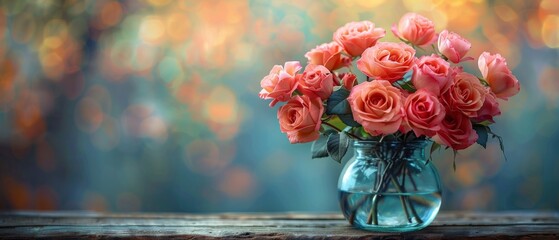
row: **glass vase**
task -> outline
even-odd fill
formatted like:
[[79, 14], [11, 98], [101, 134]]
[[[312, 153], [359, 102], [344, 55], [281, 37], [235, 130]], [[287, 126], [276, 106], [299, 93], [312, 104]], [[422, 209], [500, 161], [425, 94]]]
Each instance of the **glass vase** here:
[[353, 141], [354, 156], [345, 164], [338, 181], [339, 199], [342, 212], [351, 225], [365, 230], [383, 232], [403, 232], [419, 230], [427, 226], [433, 221], [439, 210], [441, 203], [441, 185], [438, 173], [433, 164], [427, 161], [425, 154], [425, 149], [431, 142], [427, 140], [415, 140], [404, 143], [397, 141]]

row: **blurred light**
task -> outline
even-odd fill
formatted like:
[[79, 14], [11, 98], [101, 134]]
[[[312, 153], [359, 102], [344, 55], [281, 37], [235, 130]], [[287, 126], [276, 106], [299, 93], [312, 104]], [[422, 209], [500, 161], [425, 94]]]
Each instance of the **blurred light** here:
[[7, 197], [10, 207], [14, 209], [27, 209], [31, 207], [31, 199], [32, 201], [31, 193], [29, 187], [25, 184], [9, 176], [2, 176], [0, 179], [2, 188], [4, 192], [3, 195]]
[[5, 11], [2, 9], [0, 9], [0, 40], [3, 40], [5, 38], [6, 30], [6, 18]]
[[559, 48], [559, 15], [548, 15], [543, 22], [541, 29], [542, 29], [541, 32], [543, 41], [548, 47], [553, 48]]
[[207, 118], [211, 121], [222, 124], [229, 124], [234, 122], [238, 119], [237, 115], [238, 111], [237, 103], [235, 94], [228, 88], [224, 86], [217, 86], [209, 93], [209, 97], [205, 102], [205, 108], [204, 113]]
[[166, 31], [168, 34], [171, 41], [176, 43], [181, 44], [188, 40], [188, 38], [190, 35], [191, 28], [191, 24], [189, 18], [185, 14], [181, 13], [171, 13], [166, 20]]
[[111, 116], [105, 115], [101, 124], [97, 130], [91, 136], [93, 144], [96, 148], [102, 151], [108, 151], [113, 149], [119, 145], [120, 141], [120, 137], [119, 133], [118, 124]]
[[163, 41], [165, 34], [165, 28], [163, 20], [158, 16], [151, 15], [153, 16], [148, 16], [144, 17], [140, 26], [140, 37], [145, 43], [157, 45]]
[[56, 210], [57, 208], [57, 204], [58, 198], [56, 193], [51, 187], [47, 185], [43, 185], [38, 188], [35, 192], [34, 200], [36, 201], [35, 204], [35, 209], [44, 211], [47, 210]]
[[65, 3], [67, 4], [66, 7], [68, 8], [68, 12], [73, 15], [81, 15], [91, 3], [91, 2], [86, 1], [74, 0], [73, 1], [69, 1]]
[[225, 172], [219, 183], [219, 190], [226, 194], [228, 197], [235, 198], [250, 198], [254, 192], [256, 184], [250, 172], [245, 169], [241, 167], [233, 167]]
[[[254, 177], [268, 174], [279, 179], [293, 174], [293, 162], [284, 160], [302, 154], [279, 149], [269, 151], [259, 160], [247, 156], [257, 154], [251, 145], [241, 144], [255, 135], [268, 142], [261, 147], [280, 146], [268, 131], [278, 131], [274, 113], [258, 100], [259, 81], [272, 66], [292, 59], [305, 63], [304, 53], [318, 44], [331, 41], [333, 31], [349, 21], [369, 20], [388, 31], [383, 41], [396, 40], [389, 28], [406, 12], [415, 11], [433, 20], [438, 31], [445, 29], [458, 33], [473, 43], [468, 55], [476, 58], [484, 51], [502, 54], [521, 82], [521, 92], [517, 97], [500, 105], [505, 116], [496, 121], [508, 136], [506, 145], [509, 158], [525, 158], [531, 160], [504, 162], [497, 142], [492, 140], [484, 151], [475, 147], [459, 153], [456, 171], [452, 170], [452, 152], [444, 152], [436, 162], [451, 196], [445, 208], [476, 209], [501, 209], [516, 206], [527, 208], [555, 207], [554, 196], [547, 194], [549, 182], [556, 182], [552, 174], [542, 174], [542, 166], [548, 166], [554, 152], [539, 144], [553, 142], [558, 133], [556, 112], [559, 107], [559, 87], [557, 62], [559, 7], [556, 0], [526, 1], [440, 0], [412, 1], [361, 0], [313, 1], [196, 1], [192, 0], [94, 1], [69, 0], [65, 1], [1, 1], [0, 7], [0, 134], [6, 158], [0, 161], [0, 202], [9, 208], [63, 209], [76, 208], [74, 196], [83, 195], [80, 208], [98, 210], [141, 211], [145, 209], [188, 210], [227, 208], [231, 199], [247, 202], [262, 197], [255, 194], [261, 182]], [[125, 192], [109, 186], [97, 172], [101, 167], [126, 169], [118, 178], [129, 186]], [[71, 156], [90, 156], [101, 160], [84, 162]], [[263, 200], [262, 207], [275, 210], [281, 207]], [[325, 196], [316, 188], [308, 193], [318, 198]], [[466, 68], [477, 69], [475, 61], [464, 63]], [[498, 194], [503, 187], [510, 189], [506, 196]], [[285, 207], [293, 206], [298, 202], [286, 202]], [[518, 155], [518, 146], [526, 147]], [[310, 174], [324, 174], [324, 169]], [[281, 195], [289, 190], [277, 189]]]
[[172, 0], [148, 0], [147, 2], [152, 5], [155, 6], [164, 6], [168, 4]]
[[94, 192], [86, 192], [84, 195], [82, 204], [83, 204], [82, 208], [87, 210], [94, 211], [99, 211], [101, 212], [106, 211], [108, 206], [106, 198], [102, 195], [98, 193]]
[[559, 6], [555, 0], [542, 0], [539, 5], [540, 9], [553, 13], [558, 13], [559, 11]]
[[[370, 9], [376, 7], [377, 7], [383, 4], [386, 0], [360, 0], [356, 1], [356, 3], [357, 5], [366, 9]], [[348, 2], [347, 0], [346, 3]]]
[[151, 138], [158, 141], [159, 143], [164, 142], [167, 138], [168, 133], [167, 132], [167, 125], [162, 118], [155, 116], [150, 116], [142, 121], [140, 128], [143, 136]]
[[57, 48], [61, 46], [64, 40], [68, 37], [68, 27], [66, 22], [60, 19], [53, 19], [46, 23], [43, 29], [43, 41], [46, 47], [51, 48]]
[[418, 12], [421, 11], [429, 11], [433, 9], [433, 5], [431, 1], [422, 1], [406, 0], [402, 0], [403, 4], [408, 11]]
[[441, 11], [446, 13], [448, 20], [447, 28], [451, 30], [462, 34], [472, 32], [483, 23], [489, 22], [487, 18], [481, 16], [486, 16], [487, 7], [485, 3], [480, 3], [472, 0], [470, 4], [468, 1], [445, 1], [443, 5], [442, 4], [443, 9]]
[[482, 180], [483, 169], [477, 161], [469, 160], [462, 158], [458, 164], [457, 162], [456, 175], [457, 179], [461, 185], [468, 187], [468, 186], [472, 186], [478, 183]]
[[57, 81], [62, 75], [64, 72], [64, 66], [62, 57], [60, 56], [60, 52], [51, 51], [41, 55], [41, 63], [43, 67], [43, 72], [49, 79]]
[[[25, 13], [16, 16], [13, 23], [12, 27], [11, 32], [12, 39], [18, 42], [23, 44], [27, 43], [33, 39], [36, 33], [36, 21], [30, 13]], [[23, 2], [21, 1], [14, 1], [17, 2]]]
[[138, 137], [142, 136], [142, 122], [147, 118], [152, 115], [153, 111], [151, 107], [144, 105], [139, 104], [135, 105], [131, 105], [122, 113], [121, 120], [124, 127], [125, 132], [130, 135]]
[[[18, 73], [18, 68], [16, 64], [12, 61], [8, 59], [0, 62], [0, 105], [7, 106], [6, 104], [10, 102], [14, 96], [14, 92], [13, 90], [15, 79]], [[7, 110], [2, 108], [1, 110]]]
[[170, 82], [178, 77], [183, 75], [182, 67], [181, 66], [178, 59], [171, 57], [166, 57], [162, 59], [158, 66], [159, 76], [161, 78], [166, 82]]
[[547, 103], [549, 108], [559, 108], [559, 71], [556, 67], [548, 66], [542, 70], [538, 79], [538, 85], [539, 89], [547, 99]]
[[486, 209], [491, 207], [489, 205], [494, 197], [495, 191], [494, 187], [490, 185], [485, 185], [472, 190], [465, 192], [463, 197], [461, 200], [461, 208], [464, 209], [476, 210], [477, 209]]
[[15, 130], [25, 139], [30, 140], [34, 139], [38, 137], [44, 133], [46, 128], [42, 113], [40, 107], [40, 101], [39, 97], [37, 93], [33, 91], [26, 91], [21, 93], [19, 97], [16, 101], [14, 111]]
[[106, 28], [111, 27], [119, 23], [122, 17], [123, 10], [120, 3], [115, 1], [108, 1], [102, 4], [101, 9], [99, 14], [101, 27], [102, 28]]
[[495, 10], [495, 12], [500, 19], [506, 22], [508, 22], [513, 21], [518, 19], [518, 15], [516, 13], [510, 6], [505, 3], [499, 3], [494, 6]]
[[185, 159], [188, 167], [192, 170], [200, 174], [209, 175], [213, 175], [223, 170], [230, 162], [233, 157], [235, 149], [230, 146], [226, 148], [223, 148], [223, 153], [218, 145], [211, 141], [205, 140], [195, 140], [186, 146], [185, 151]]
[[104, 118], [104, 114], [99, 103], [94, 100], [93, 98], [89, 97], [83, 97], [80, 101], [76, 107], [75, 117], [76, 125], [83, 131], [89, 132], [93, 132], [98, 129], [102, 122]]
[[151, 74], [151, 69], [156, 63], [156, 59], [158, 55], [158, 49], [146, 44], [140, 44], [133, 49], [133, 53], [132, 63], [133, 69], [136, 73], [141, 75], [142, 73]]

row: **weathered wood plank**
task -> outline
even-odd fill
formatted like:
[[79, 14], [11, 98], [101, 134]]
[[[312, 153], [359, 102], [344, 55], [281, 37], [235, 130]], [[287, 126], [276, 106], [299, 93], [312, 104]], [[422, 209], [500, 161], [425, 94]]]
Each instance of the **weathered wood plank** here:
[[559, 239], [559, 212], [519, 212], [477, 213], [455, 212], [440, 213], [432, 225], [422, 231], [402, 234], [373, 233], [351, 228], [340, 214], [305, 214], [295, 213], [273, 214], [209, 214], [205, 215], [183, 214], [115, 214], [84, 212], [15, 212], [12, 213], [0, 213], [0, 238], [26, 238], [37, 237], [58, 239], [65, 238], [75, 238], [98, 239], [113, 237], [139, 239], [154, 237], [172, 239], [210, 238], [287, 239], [293, 238], [322, 239], [360, 239], [365, 238], [388, 239], [449, 239], [453, 238], [492, 239], [499, 238], [522, 239]]

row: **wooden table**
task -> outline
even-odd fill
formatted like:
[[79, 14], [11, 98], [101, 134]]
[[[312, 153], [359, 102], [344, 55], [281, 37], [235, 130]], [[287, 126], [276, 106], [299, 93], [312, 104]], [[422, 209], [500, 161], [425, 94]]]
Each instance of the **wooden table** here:
[[447, 212], [440, 213], [432, 224], [422, 231], [400, 234], [374, 233], [351, 228], [340, 214], [312, 214], [290, 213], [258, 214], [209, 214], [205, 215], [183, 214], [120, 214], [85, 212], [0, 212], [0, 238], [28, 239], [34, 237], [57, 239], [76, 239], [80, 238], [91, 239], [121, 238], [140, 239], [152, 238], [175, 239], [213, 238], [244, 239], [462, 239], [466, 238], [477, 239], [496, 239], [500, 238], [517, 239], [559, 239], [559, 212], [507, 212], [485, 213]]

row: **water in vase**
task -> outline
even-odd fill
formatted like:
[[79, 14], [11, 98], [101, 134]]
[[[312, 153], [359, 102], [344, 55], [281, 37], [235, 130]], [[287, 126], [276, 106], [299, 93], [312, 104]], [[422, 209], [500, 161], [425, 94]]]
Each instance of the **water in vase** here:
[[421, 229], [433, 221], [438, 211], [441, 204], [441, 192], [420, 192], [388, 193], [376, 194], [364, 192], [353, 192], [339, 191], [340, 203], [343, 213], [351, 224], [360, 228], [367, 229], [372, 229], [389, 232], [407, 230], [405, 231]]

